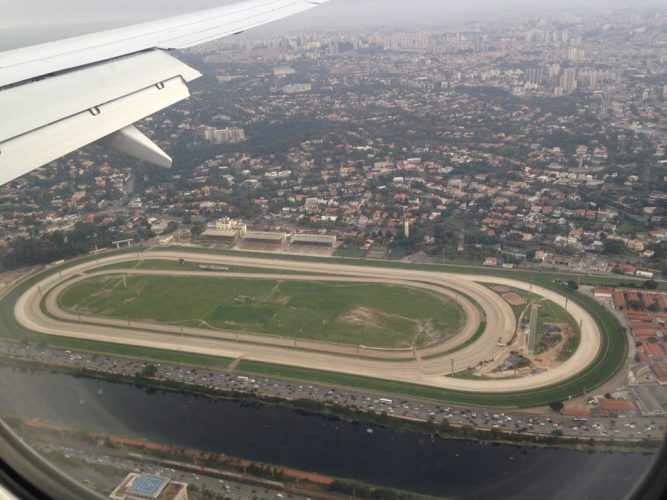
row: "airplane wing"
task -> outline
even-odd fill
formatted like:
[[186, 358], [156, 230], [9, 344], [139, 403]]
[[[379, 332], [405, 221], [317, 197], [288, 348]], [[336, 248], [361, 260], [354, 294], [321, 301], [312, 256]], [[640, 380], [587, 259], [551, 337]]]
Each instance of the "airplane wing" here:
[[132, 124], [189, 96], [187, 83], [201, 76], [197, 71], [178, 60], [170, 52], [243, 32], [252, 28], [308, 10], [329, 0], [248, 0], [223, 7], [132, 26], [4, 52], [0, 52], [0, 186], [81, 147], [97, 141], [144, 161], [166, 167], [171, 165], [171, 158]]

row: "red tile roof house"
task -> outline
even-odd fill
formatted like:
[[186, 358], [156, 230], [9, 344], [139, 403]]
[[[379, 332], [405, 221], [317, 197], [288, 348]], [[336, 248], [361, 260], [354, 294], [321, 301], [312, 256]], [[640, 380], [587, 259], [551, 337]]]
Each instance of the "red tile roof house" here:
[[595, 297], [603, 298], [607, 298], [611, 299], [613, 296], [614, 290], [611, 288], [596, 288], [592, 291]]
[[619, 310], [624, 310], [628, 307], [627, 306], [624, 294], [621, 291], [617, 291], [613, 293], [613, 300], [615, 308]]
[[663, 364], [652, 364], [651, 367], [658, 381], [662, 385], [667, 385], [667, 367]]
[[600, 414], [612, 415], [627, 414], [636, 414], [637, 410], [636, 406], [632, 401], [620, 399], [600, 399], [597, 409]]

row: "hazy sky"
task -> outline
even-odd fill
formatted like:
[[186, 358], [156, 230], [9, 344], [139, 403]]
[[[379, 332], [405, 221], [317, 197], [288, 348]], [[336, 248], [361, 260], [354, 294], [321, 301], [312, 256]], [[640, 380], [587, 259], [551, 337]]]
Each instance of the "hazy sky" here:
[[[329, 4], [273, 25], [272, 30], [288, 30], [297, 28], [346, 27], [368, 25], [413, 25], [420, 24], [443, 25], [479, 18], [484, 19], [504, 13], [539, 13], [538, 9], [587, 8], [612, 8], [647, 5], [660, 6], [665, 0], [332, 0]], [[105, 28], [118, 26], [233, 3], [233, 0], [0, 0], [0, 50]]]

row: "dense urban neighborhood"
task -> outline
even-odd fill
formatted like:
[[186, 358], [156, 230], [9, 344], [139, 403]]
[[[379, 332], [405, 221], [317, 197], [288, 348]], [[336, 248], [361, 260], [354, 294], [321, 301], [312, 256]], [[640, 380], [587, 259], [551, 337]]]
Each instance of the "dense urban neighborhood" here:
[[257, 230], [336, 235], [338, 255], [404, 258], [411, 255], [426, 261], [462, 261], [492, 266], [527, 264], [653, 277], [667, 266], [667, 160], [665, 130], [667, 126], [666, 17], [664, 13], [631, 14], [623, 12], [592, 18], [573, 17], [468, 25], [459, 32], [382, 30], [305, 33], [275, 37], [241, 37], [202, 46], [183, 56], [205, 74], [188, 101], [143, 122], [143, 129], [176, 157], [172, 171], [148, 167], [91, 146], [2, 188], [0, 220], [5, 267], [50, 260], [112, 245], [112, 241], [162, 236], [183, 239], [196, 238], [219, 218], [232, 217]]

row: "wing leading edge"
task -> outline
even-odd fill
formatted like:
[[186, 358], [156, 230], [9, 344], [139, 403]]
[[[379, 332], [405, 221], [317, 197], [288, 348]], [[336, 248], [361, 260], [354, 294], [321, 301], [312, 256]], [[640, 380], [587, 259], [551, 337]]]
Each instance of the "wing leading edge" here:
[[166, 51], [186, 48], [227, 36], [308, 10], [329, 0], [251, 0], [187, 15], [0, 53], [0, 107], [3, 117], [0, 121], [0, 185], [10, 181], [83, 146], [102, 139], [104, 144], [121, 150], [139, 159], [164, 166], [169, 164], [168, 157], [132, 124], [189, 96], [187, 83], [202, 75], [173, 57]]

